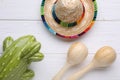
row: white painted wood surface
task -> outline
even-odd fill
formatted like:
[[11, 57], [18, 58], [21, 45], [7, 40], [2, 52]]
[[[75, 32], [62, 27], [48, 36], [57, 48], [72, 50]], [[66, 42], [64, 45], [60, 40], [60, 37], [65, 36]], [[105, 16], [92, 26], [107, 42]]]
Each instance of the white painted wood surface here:
[[[93, 55], [94, 57], [94, 53], [101, 47], [105, 45], [109, 45], [113, 47], [116, 51], [118, 56], [116, 62], [109, 68], [101, 70], [96, 70], [89, 73], [80, 80], [120, 80], [120, 67], [119, 69], [120, 63], [120, 45], [119, 47], [120, 41], [120, 15], [119, 17], [120, 11], [120, 0], [97, 0], [98, 4], [98, 11], [99, 11], [97, 20], [94, 26], [89, 32], [82, 36], [78, 39], [73, 41], [64, 41], [56, 37], [49, 33], [47, 29], [44, 26], [41, 21], [40, 14], [40, 8], [41, 0], [0, 0], [0, 52], [2, 52], [2, 41], [3, 41], [5, 37], [10, 36], [14, 37], [15, 39], [21, 36], [25, 35], [30, 34], [34, 35], [37, 39], [37, 40], [41, 42], [42, 46], [41, 51], [45, 54], [45, 58], [42, 62], [38, 63], [33, 63], [31, 66], [31, 67], [34, 71], [35, 69], [36, 75], [33, 80], [52, 80], [52, 78], [62, 66], [65, 62], [66, 54], [69, 47], [73, 42], [79, 41], [84, 42], [87, 46], [89, 50], [89, 56], [82, 66], [82, 67], [88, 63], [92, 58]], [[82, 68], [79, 66], [75, 68], [74, 68], [68, 72], [66, 76], [64, 78], [73, 72], [74, 72], [80, 68]]]

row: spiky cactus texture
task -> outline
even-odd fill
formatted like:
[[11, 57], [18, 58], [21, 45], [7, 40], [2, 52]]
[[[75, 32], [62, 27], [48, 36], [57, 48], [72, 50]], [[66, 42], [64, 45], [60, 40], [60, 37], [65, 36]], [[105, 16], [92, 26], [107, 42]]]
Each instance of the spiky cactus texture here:
[[31, 63], [32, 62], [41, 61], [43, 59], [44, 55], [40, 52], [39, 51], [41, 47], [41, 44], [37, 41], [36, 41], [35, 37], [31, 35], [27, 35], [27, 36], [20, 37], [19, 39], [15, 40], [14, 41], [12, 37], [8, 37], [4, 40], [3, 45], [3, 53], [1, 57], [0, 55], [0, 80], [32, 80], [30, 79], [34, 76], [34, 72], [28, 68]]

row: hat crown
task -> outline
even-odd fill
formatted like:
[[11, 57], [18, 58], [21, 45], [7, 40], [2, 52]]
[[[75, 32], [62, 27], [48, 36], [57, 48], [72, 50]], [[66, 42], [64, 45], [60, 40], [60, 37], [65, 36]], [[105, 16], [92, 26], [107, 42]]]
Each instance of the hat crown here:
[[58, 0], [56, 3], [55, 7], [55, 11], [56, 15], [61, 21], [68, 22], [69, 23], [74, 22], [78, 20], [79, 20], [79, 19], [83, 13], [83, 6], [80, 0]]

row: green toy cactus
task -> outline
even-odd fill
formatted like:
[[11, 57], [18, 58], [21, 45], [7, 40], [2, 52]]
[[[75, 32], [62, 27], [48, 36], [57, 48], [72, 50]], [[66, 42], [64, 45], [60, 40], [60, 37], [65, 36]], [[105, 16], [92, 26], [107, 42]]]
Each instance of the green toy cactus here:
[[29, 36], [25, 36], [21, 37], [18, 39], [14, 41], [11, 37], [8, 37], [4, 40], [3, 45], [3, 53], [1, 57], [0, 58], [0, 80], [32, 80], [30, 79], [34, 76], [34, 72], [32, 70], [28, 69], [28, 68], [31, 63], [32, 62], [41, 61], [43, 59], [44, 55], [40, 52], [39, 51], [41, 47], [41, 44], [38, 42], [36, 40], [34, 36], [28, 35]]

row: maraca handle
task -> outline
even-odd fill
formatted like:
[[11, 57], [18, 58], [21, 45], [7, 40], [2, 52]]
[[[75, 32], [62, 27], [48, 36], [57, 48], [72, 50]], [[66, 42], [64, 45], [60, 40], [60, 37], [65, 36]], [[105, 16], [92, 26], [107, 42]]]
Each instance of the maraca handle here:
[[88, 72], [94, 68], [94, 65], [92, 63], [90, 64], [82, 69], [82, 70], [79, 71], [70, 76], [67, 80], [77, 80], [83, 76]]
[[64, 74], [71, 66], [71, 64], [70, 66], [67, 62], [63, 67], [55, 76], [52, 80], [61, 80], [61, 79]]

